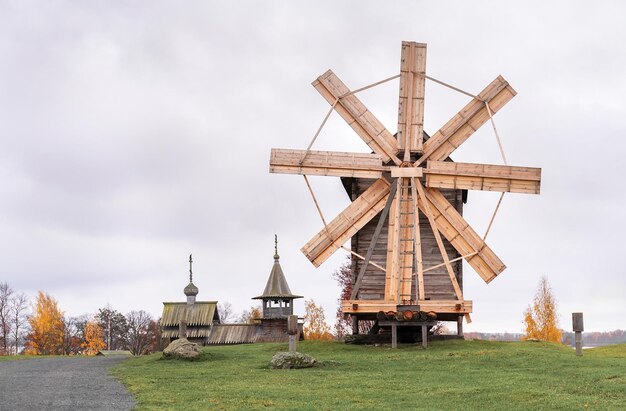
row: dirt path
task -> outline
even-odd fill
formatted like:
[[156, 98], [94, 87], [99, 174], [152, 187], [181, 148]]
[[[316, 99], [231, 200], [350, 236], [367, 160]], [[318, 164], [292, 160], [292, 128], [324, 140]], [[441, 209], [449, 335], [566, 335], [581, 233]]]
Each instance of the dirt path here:
[[111, 365], [124, 359], [124, 357], [56, 357], [54, 358], [40, 358], [0, 362], [0, 410], [131, 410], [135, 403], [131, 396], [123, 386], [109, 374], [108, 369]]

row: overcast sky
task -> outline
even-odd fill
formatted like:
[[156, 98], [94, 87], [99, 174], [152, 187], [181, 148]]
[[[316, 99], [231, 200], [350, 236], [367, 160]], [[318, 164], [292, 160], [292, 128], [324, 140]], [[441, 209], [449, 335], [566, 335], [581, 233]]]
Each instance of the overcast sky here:
[[[309, 83], [331, 67], [352, 90], [399, 73], [401, 40], [428, 43], [427, 74], [475, 94], [501, 73], [519, 93], [495, 118], [510, 165], [542, 167], [541, 196], [506, 194], [487, 242], [509, 268], [488, 286], [466, 264], [464, 295], [475, 302], [471, 331], [522, 331], [522, 312], [532, 299], [541, 276], [547, 276], [559, 303], [561, 327], [571, 330], [571, 312], [584, 311], [586, 331], [626, 328], [626, 287], [624, 262], [626, 145], [626, 5], [621, 2], [499, 2], [434, 2], [156, 1], [0, 1], [0, 280], [33, 297], [39, 289], [51, 293], [70, 316], [94, 312], [108, 303], [121, 312], [142, 308], [159, 317], [163, 301], [183, 300], [190, 252], [194, 254], [194, 278], [201, 300], [230, 301], [238, 312], [254, 303], [249, 299], [261, 293], [272, 265], [274, 233], [278, 234], [282, 266], [293, 292], [321, 303], [332, 321], [339, 292], [331, 274], [347, 257], [341, 250], [316, 270], [299, 250], [322, 226], [301, 176], [268, 174], [268, 160], [271, 147], [305, 149], [329, 107]], [[427, 81], [425, 129], [431, 135], [468, 102], [468, 97]], [[361, 93], [359, 97], [393, 134], [396, 130], [398, 80]], [[502, 164], [493, 132], [487, 124], [451, 156], [457, 161]], [[332, 115], [313, 148], [368, 152], [367, 148], [338, 115]], [[338, 178], [310, 178], [326, 218], [330, 220], [349, 204]], [[484, 232], [499, 194], [471, 192], [464, 216], [479, 234]], [[295, 309], [303, 315], [302, 300]]]

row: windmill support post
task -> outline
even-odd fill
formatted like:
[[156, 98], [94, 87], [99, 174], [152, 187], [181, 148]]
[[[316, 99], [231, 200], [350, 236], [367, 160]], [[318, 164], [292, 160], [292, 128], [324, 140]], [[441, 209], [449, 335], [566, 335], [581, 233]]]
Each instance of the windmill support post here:
[[352, 327], [352, 334], [354, 335], [358, 335], [359, 333], [358, 317], [355, 315], [351, 315]]
[[436, 321], [400, 321], [388, 320], [386, 321], [379, 321], [379, 326], [386, 326], [391, 327], [392, 339], [392, 348], [397, 348], [398, 340], [398, 327], [421, 327], [422, 342], [422, 346], [425, 350], [428, 344], [427, 340], [428, 332], [429, 327], [432, 327], [436, 325]]

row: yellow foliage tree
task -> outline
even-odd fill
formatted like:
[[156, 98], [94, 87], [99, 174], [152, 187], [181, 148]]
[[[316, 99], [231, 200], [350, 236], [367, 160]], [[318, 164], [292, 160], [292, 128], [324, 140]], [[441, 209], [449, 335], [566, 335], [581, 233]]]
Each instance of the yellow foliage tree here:
[[252, 306], [249, 310], [244, 310], [239, 320], [245, 323], [260, 323], [260, 319], [262, 318], [262, 311], [260, 307], [256, 306]]
[[27, 337], [26, 350], [28, 354], [44, 355], [55, 354], [61, 354], [63, 350], [64, 324], [63, 319], [63, 312], [59, 309], [57, 301], [48, 294], [39, 291], [34, 309], [34, 314], [28, 320], [31, 330]]
[[96, 322], [92, 321], [88, 321], [85, 327], [84, 334], [84, 339], [85, 341], [81, 344], [84, 349], [84, 354], [91, 356], [95, 355], [101, 350], [106, 347], [103, 337], [104, 334], [102, 329]]
[[313, 299], [310, 299], [305, 302], [305, 311], [303, 331], [306, 339], [313, 340], [332, 340], [333, 336], [330, 332], [330, 328], [326, 322], [323, 307], [317, 306]]
[[562, 340], [562, 330], [558, 328], [557, 307], [557, 303], [550, 286], [546, 277], [542, 277], [533, 301], [532, 307], [529, 306], [524, 313], [525, 337], [522, 339], [536, 339], [560, 343]]

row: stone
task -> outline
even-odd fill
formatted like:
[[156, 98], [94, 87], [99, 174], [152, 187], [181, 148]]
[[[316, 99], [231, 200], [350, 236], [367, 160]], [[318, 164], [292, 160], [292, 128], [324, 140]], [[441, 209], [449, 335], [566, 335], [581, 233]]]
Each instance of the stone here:
[[270, 366], [275, 369], [309, 368], [317, 365], [318, 363], [316, 359], [311, 356], [297, 352], [279, 352], [273, 356], [270, 362]]
[[194, 359], [200, 355], [201, 351], [201, 347], [197, 344], [189, 341], [185, 338], [181, 338], [173, 341], [163, 350], [163, 358], [168, 359], [181, 359], [190, 360]]

